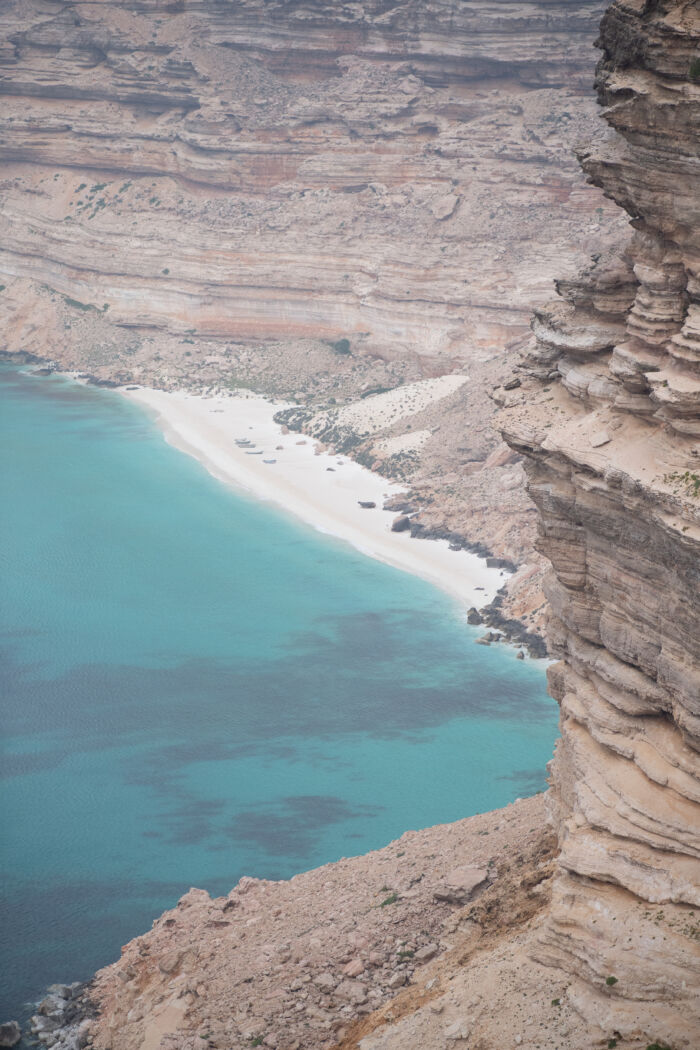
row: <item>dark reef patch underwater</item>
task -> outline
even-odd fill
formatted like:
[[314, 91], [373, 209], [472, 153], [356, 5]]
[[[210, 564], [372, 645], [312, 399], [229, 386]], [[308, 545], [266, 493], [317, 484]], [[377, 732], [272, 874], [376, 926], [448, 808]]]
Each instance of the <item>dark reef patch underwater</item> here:
[[519, 662], [512, 651], [476, 646], [462, 609], [427, 583], [369, 558], [219, 484], [196, 462], [169, 447], [153, 423], [121, 396], [2, 364], [0, 368], [2, 621], [2, 926], [5, 942], [0, 980], [0, 1020], [27, 1015], [24, 1005], [52, 981], [86, 979], [192, 885], [226, 893], [243, 873], [279, 879], [339, 857], [377, 848], [408, 829], [449, 821], [500, 806], [541, 786], [556, 734], [557, 706], [546, 696], [543, 665]]

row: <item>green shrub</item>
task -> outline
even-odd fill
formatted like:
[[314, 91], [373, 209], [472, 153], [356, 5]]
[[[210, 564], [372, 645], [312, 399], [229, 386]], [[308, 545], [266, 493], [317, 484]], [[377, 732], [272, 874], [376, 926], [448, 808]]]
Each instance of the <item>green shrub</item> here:
[[700, 58], [693, 58], [690, 63], [689, 71], [689, 75], [690, 79], [695, 80], [700, 80]]
[[341, 339], [331, 344], [335, 352], [342, 355], [349, 355], [351, 351], [350, 342], [347, 338], [341, 338]]
[[[684, 472], [674, 472], [664, 475], [663, 481], [667, 483], [672, 483], [676, 486], [680, 486], [684, 489], [685, 493], [693, 498], [700, 496], [700, 475], [687, 470]], [[662, 918], [664, 913], [660, 913]]]
[[608, 976], [605, 980], [606, 985], [611, 987], [618, 983], [618, 979], [616, 977], [612, 976]]
[[398, 895], [394, 892], [389, 895], [386, 899], [381, 902], [380, 907], [384, 907], [392, 904], [398, 901]]
[[88, 311], [96, 308], [91, 304], [86, 304], [66, 296], [64, 296], [64, 300], [67, 305], [75, 309], [78, 309], [82, 311]]

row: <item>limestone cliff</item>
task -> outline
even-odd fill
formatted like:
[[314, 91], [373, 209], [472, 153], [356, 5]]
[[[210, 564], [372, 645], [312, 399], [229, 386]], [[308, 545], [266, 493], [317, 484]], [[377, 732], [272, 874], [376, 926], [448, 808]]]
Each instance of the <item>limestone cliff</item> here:
[[[580, 151], [588, 178], [628, 212], [635, 233], [623, 253], [602, 249], [579, 277], [559, 280], [557, 302], [538, 306], [515, 383], [499, 378], [500, 423], [509, 444], [524, 460], [539, 523], [538, 547], [549, 560], [551, 690], [561, 704], [561, 731], [546, 800], [559, 842], [554, 876], [538, 798], [449, 828], [410, 835], [372, 857], [340, 862], [283, 884], [244, 882], [218, 902], [194, 891], [124, 950], [122, 960], [100, 973], [91, 992], [100, 1016], [72, 1048], [88, 1037], [102, 1050], [244, 1047], [443, 1050], [447, 1046], [641, 1050], [651, 1046], [690, 1050], [698, 1044], [700, 860], [700, 357], [699, 12], [692, 0], [615, 0], [601, 25], [597, 89], [610, 135]], [[18, 339], [32, 338], [29, 280], [74, 294], [81, 272], [76, 244], [93, 253], [97, 230], [120, 260], [109, 277], [109, 311], [85, 311], [95, 326], [113, 313], [124, 330], [198, 325], [213, 338], [226, 332], [245, 267], [266, 263], [265, 278], [250, 279], [246, 311], [280, 285], [270, 275], [292, 266], [298, 292], [323, 277], [312, 313], [279, 307], [285, 321], [335, 336], [372, 316], [395, 318], [372, 329], [387, 358], [404, 338], [432, 369], [468, 313], [462, 298], [446, 291], [456, 267], [413, 255], [423, 228], [410, 198], [460, 238], [472, 177], [438, 187], [428, 172], [465, 171], [473, 160], [457, 127], [484, 114], [469, 78], [505, 75], [498, 45], [508, 29], [528, 34], [534, 6], [490, 5], [476, 64], [473, 33], [476, 4], [336, 5], [331, 35], [326, 4], [239, 5], [234, 34], [224, 4], [142, 2], [119, 5], [119, 24], [98, 42], [77, 32], [93, 5], [36, 3], [37, 37], [13, 38], [9, 78], [31, 119], [30, 99], [41, 94], [80, 105], [112, 65], [120, 67], [113, 102], [97, 99], [105, 121], [130, 97], [134, 133], [125, 158], [167, 157], [184, 215], [198, 216], [196, 245], [171, 207], [174, 282], [155, 276], [164, 257], [142, 195], [138, 221], [123, 209], [131, 186], [115, 182], [109, 203], [99, 185], [80, 199], [81, 219], [59, 224], [53, 201], [69, 205], [74, 186], [60, 171], [49, 196], [34, 168], [18, 167], [6, 201], [25, 240], [6, 227]], [[255, 77], [273, 76], [283, 98], [314, 114], [303, 135], [359, 139], [382, 170], [382, 187], [313, 197], [319, 235], [308, 225], [310, 251], [325, 242], [330, 213], [355, 221], [353, 286], [337, 280], [351, 256], [284, 254], [288, 226], [260, 235], [260, 258], [248, 262], [220, 244], [226, 210], [197, 195], [216, 143], [217, 111], [192, 104], [195, 87], [223, 75], [205, 47], [189, 60], [165, 50], [171, 14], [196, 30], [204, 17], [227, 57], [242, 63], [239, 84], [250, 108], [271, 102]], [[251, 186], [268, 171], [270, 201], [300, 156], [298, 124], [293, 149], [280, 151], [280, 117], [234, 160], [221, 143], [227, 169]], [[556, 91], [570, 22], [555, 19], [574, 10], [552, 4], [556, 34], [548, 65], [510, 56], [508, 68], [526, 105], [535, 74]], [[66, 168], [77, 162], [76, 125], [89, 150], [101, 148], [84, 109], [78, 122], [52, 120], [33, 142], [32, 165], [62, 143]], [[396, 229], [396, 265], [371, 268], [372, 234], [390, 203], [402, 220], [415, 219], [406, 238]], [[380, 150], [374, 120], [359, 114], [368, 86], [398, 76], [384, 105]], [[109, 336], [120, 368], [149, 375], [151, 350]], [[157, 15], [155, 42], [135, 68], [123, 36]], [[86, 63], [84, 39], [92, 40], [94, 65], [57, 94], [57, 59]], [[279, 208], [251, 198], [249, 217], [265, 231]], [[437, 135], [425, 130], [427, 99], [443, 101]], [[334, 72], [324, 105], [334, 99], [333, 121], [310, 85]], [[419, 305], [400, 291], [409, 272], [424, 290]], [[168, 106], [147, 65], [169, 71]], [[216, 382], [234, 371], [221, 357], [205, 375]], [[168, 357], [168, 382], [185, 375], [182, 358]], [[384, 66], [390, 41], [407, 65]], [[350, 66], [336, 63], [348, 41], [354, 50]], [[400, 82], [412, 100], [393, 110]], [[307, 192], [283, 190], [304, 211]], [[28, 223], [25, 193], [41, 202]], [[542, 183], [529, 179], [516, 192], [541, 192]], [[490, 169], [512, 178], [507, 156]], [[284, 303], [302, 303], [285, 282]], [[265, 24], [265, 46], [249, 34]], [[418, 347], [435, 325], [435, 343]], [[139, 232], [124, 233], [127, 213]], [[38, 65], [26, 80], [27, 55]], [[264, 166], [272, 142], [278, 159]], [[497, 332], [484, 329], [484, 349]], [[67, 43], [65, 17], [76, 31]]]
[[[554, 275], [583, 260], [599, 241], [610, 244], [620, 221], [598, 190], [585, 185], [570, 148], [595, 134], [591, 50], [603, 0], [504, 0], [490, 5], [476, 0], [365, 0], [361, 3], [277, 0], [93, 3], [86, 0], [6, 0], [0, 7], [0, 284], [0, 321], [7, 350], [24, 350], [105, 380], [200, 388], [248, 386], [321, 410], [423, 376], [465, 369], [472, 379], [459, 396], [431, 415], [364, 438], [357, 448], [368, 462], [412, 482], [430, 528], [445, 527], [518, 562], [531, 547], [533, 517], [522, 495], [522, 472], [488, 425], [493, 409], [485, 390], [509, 375], [534, 302], [544, 304]], [[427, 431], [426, 443], [399, 457], [386, 453], [408, 432]]]
[[525, 456], [529, 492], [540, 513], [538, 547], [553, 565], [547, 581], [550, 647], [560, 661], [550, 669], [550, 689], [560, 702], [562, 738], [552, 765], [550, 807], [561, 845], [553, 901], [535, 956], [576, 976], [570, 993], [582, 1014], [626, 1035], [664, 1036], [672, 1046], [695, 1046], [700, 1028], [697, 906], [700, 902], [700, 390], [700, 68], [700, 12], [694, 3], [617, 0], [603, 18], [599, 42], [604, 54], [595, 79], [604, 117], [617, 134], [580, 156], [587, 175], [630, 214], [635, 233], [622, 256], [600, 256], [578, 280], [559, 282], [560, 299], [534, 315], [534, 343], [524, 358], [523, 371], [539, 380], [525, 384], [523, 402], [506, 410], [503, 425], [507, 442]]

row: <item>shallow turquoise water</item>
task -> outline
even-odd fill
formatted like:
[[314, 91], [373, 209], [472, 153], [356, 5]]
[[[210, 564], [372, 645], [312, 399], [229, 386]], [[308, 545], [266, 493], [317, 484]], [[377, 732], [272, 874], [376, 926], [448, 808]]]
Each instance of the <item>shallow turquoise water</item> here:
[[556, 732], [557, 708], [546, 695], [542, 663], [517, 662], [512, 651], [477, 646], [460, 607], [424, 582], [371, 559], [219, 484], [196, 462], [167, 446], [152, 421], [118, 395], [4, 365], [0, 367], [2, 719], [2, 907], [0, 918], [6, 946], [0, 966], [0, 1020], [26, 1013], [21, 1006], [53, 981], [85, 979], [192, 884], [225, 893], [243, 873], [275, 878], [382, 845], [405, 831], [490, 809], [541, 788]]

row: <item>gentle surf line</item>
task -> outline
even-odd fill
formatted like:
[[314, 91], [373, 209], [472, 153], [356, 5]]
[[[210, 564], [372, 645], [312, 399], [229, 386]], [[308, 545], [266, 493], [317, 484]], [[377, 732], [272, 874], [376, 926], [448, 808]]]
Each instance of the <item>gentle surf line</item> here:
[[[316, 451], [314, 440], [297, 433], [284, 434], [272, 416], [287, 405], [281, 403], [273, 404], [261, 396], [249, 392], [239, 395], [210, 397], [180, 391], [170, 392], [141, 387], [120, 392], [153, 414], [168, 443], [198, 460], [215, 478], [245, 490], [262, 500], [273, 502], [321, 532], [340, 538], [362, 553], [423, 578], [466, 605], [480, 607], [492, 601], [504, 580], [500, 570], [487, 567], [483, 559], [467, 551], [451, 551], [447, 541], [418, 542], [407, 533], [391, 532], [391, 524], [397, 513], [381, 509], [386, 498], [405, 491], [404, 487], [384, 478], [346, 457]], [[235, 441], [248, 438], [263, 455], [251, 455]], [[376, 508], [361, 508], [360, 501], [376, 503]]]

